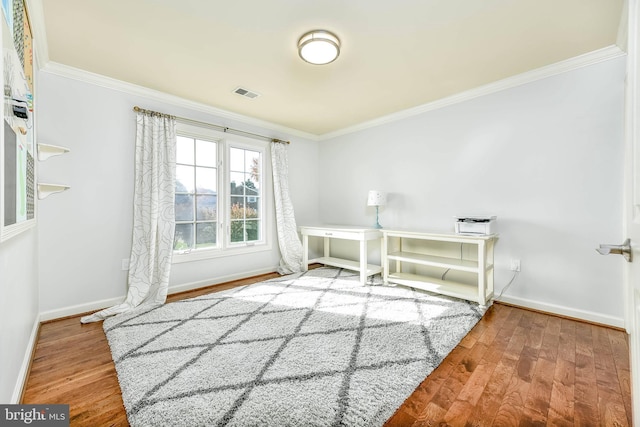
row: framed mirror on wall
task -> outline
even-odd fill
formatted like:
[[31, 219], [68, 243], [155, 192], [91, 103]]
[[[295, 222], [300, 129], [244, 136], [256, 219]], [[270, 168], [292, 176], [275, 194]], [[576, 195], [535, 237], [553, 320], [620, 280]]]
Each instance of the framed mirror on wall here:
[[2, 0], [2, 38], [3, 54], [1, 59], [3, 76], [4, 100], [2, 104], [3, 130], [0, 134], [0, 241], [4, 241], [34, 226], [36, 221], [36, 205], [35, 160], [36, 154], [34, 104], [34, 78], [32, 33], [24, 0]]

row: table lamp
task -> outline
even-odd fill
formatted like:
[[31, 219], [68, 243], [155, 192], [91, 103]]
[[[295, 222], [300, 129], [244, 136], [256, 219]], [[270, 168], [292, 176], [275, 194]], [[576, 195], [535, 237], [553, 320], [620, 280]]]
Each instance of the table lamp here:
[[375, 206], [376, 210], [376, 223], [373, 228], [381, 229], [382, 227], [379, 222], [378, 218], [378, 214], [379, 206], [383, 206], [386, 205], [386, 193], [376, 190], [371, 190], [368, 194], [368, 203], [367, 201], [368, 206]]

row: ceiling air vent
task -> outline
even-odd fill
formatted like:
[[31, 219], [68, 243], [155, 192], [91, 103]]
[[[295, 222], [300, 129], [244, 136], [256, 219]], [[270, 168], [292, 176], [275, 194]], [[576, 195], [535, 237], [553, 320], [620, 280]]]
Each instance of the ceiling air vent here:
[[241, 87], [237, 87], [233, 92], [244, 97], [246, 97], [250, 99], [254, 99], [260, 96], [261, 95], [257, 93]]

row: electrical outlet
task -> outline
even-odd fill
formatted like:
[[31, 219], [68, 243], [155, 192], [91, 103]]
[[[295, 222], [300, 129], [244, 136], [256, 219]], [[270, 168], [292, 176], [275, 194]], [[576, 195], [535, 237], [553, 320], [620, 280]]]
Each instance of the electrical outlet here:
[[511, 259], [510, 264], [510, 270], [513, 271], [519, 272], [521, 269], [520, 259]]
[[124, 272], [125, 271], [129, 270], [129, 259], [122, 259], [121, 264], [121, 268]]

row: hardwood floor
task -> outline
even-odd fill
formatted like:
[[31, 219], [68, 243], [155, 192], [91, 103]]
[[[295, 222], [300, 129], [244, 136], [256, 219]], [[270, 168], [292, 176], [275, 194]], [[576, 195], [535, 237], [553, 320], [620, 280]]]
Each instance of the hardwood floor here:
[[629, 350], [626, 332], [498, 304], [493, 305], [477, 325], [401, 406], [386, 426], [545, 426], [631, 426], [631, 406]]
[[[404, 403], [384, 426], [390, 427], [451, 426], [631, 426], [631, 405], [629, 351], [626, 333], [621, 331], [499, 304], [494, 304], [474, 328]], [[81, 325], [78, 316], [42, 324], [22, 403], [69, 403], [72, 426], [128, 426], [114, 366], [101, 323]], [[188, 298], [276, 277], [276, 273], [170, 296], [169, 301]]]

